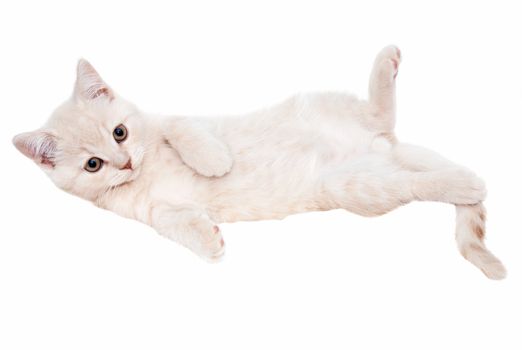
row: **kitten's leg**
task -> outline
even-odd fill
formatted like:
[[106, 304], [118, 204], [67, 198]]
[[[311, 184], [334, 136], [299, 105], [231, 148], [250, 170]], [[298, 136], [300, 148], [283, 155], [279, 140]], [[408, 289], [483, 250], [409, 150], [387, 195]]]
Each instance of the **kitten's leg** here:
[[224, 242], [218, 226], [211, 220], [205, 212], [196, 208], [188, 207], [176, 207], [163, 204], [153, 206], [150, 212], [150, 216], [151, 226], [155, 228], [160, 234], [181, 244], [207, 260], [214, 262], [219, 260], [223, 256], [225, 248]]
[[382, 125], [385, 130], [393, 130], [395, 123], [395, 79], [397, 75], [399, 65], [401, 61], [401, 54], [399, 49], [394, 46], [388, 46], [381, 50], [375, 60], [369, 83], [369, 103], [376, 108], [378, 117], [382, 120]]
[[[486, 247], [484, 242], [485, 234], [485, 229], [486, 211], [482, 202], [470, 205], [456, 205], [456, 239], [459, 250], [463, 256], [482, 271], [488, 277], [492, 279], [503, 279], [506, 275], [506, 270], [501, 261], [492, 254]], [[471, 174], [468, 170], [444, 158], [438, 154], [422, 147], [404, 144], [400, 144], [393, 148], [394, 159], [401, 167], [419, 172], [439, 172], [444, 170], [449, 171], [455, 171], [463, 174]], [[464, 179], [470, 175], [463, 176], [454, 180], [462, 185]], [[470, 184], [477, 180], [469, 179]]]
[[447, 159], [435, 152], [424, 147], [402, 143], [398, 143], [392, 149], [392, 155], [395, 161], [403, 168], [413, 171], [436, 171], [446, 169], [457, 169], [455, 168], [465, 169], [465, 168]]
[[321, 194], [317, 197], [321, 199], [319, 205], [320, 209], [327, 210], [341, 208], [363, 216], [375, 216], [382, 215], [402, 205], [414, 200], [411, 190], [411, 185], [412, 181], [409, 173], [405, 172], [385, 175], [368, 172], [363, 172], [351, 173], [335, 172], [324, 177], [322, 185], [320, 188]]
[[[331, 201], [329, 209], [340, 207], [359, 214], [367, 216], [381, 215], [399, 206], [415, 200], [426, 201], [437, 201], [465, 205], [475, 204], [483, 200], [486, 194], [483, 182], [470, 172], [464, 172], [460, 169], [452, 169], [424, 172], [418, 172], [402, 169], [394, 164], [392, 160], [385, 157], [368, 158], [364, 163], [353, 165], [345, 171], [337, 171], [329, 174], [323, 178], [321, 187], [322, 195], [318, 197]], [[327, 202], [323, 207], [329, 207]]]
[[164, 136], [168, 141], [178, 152], [184, 163], [200, 174], [208, 177], [217, 176], [222, 176], [229, 172], [233, 164], [233, 158], [226, 144], [217, 138], [202, 121], [186, 119], [187, 118], [173, 118], [164, 122]]
[[[484, 182], [472, 172], [464, 167], [451, 162], [435, 152], [419, 146], [404, 144], [396, 144], [391, 151], [394, 162], [402, 169], [413, 172], [419, 177], [428, 178], [433, 178], [433, 185], [422, 189], [420, 186], [417, 191], [420, 193], [425, 192], [431, 192], [434, 197], [436, 192], [440, 193], [441, 201], [458, 205], [461, 204], [467, 205], [472, 204], [476, 204], [484, 199], [486, 195], [486, 190]], [[447, 192], [439, 185], [444, 183], [444, 187], [452, 187], [454, 190]]]

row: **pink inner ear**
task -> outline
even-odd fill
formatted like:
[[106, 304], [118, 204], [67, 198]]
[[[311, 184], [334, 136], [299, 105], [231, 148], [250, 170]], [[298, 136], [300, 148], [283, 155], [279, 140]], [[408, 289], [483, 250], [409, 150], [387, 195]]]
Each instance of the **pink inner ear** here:
[[106, 87], [103, 87], [98, 89], [92, 93], [89, 93], [89, 99], [95, 99], [101, 96], [105, 96], [111, 101], [112, 101], [114, 97], [110, 89]]
[[47, 156], [42, 156], [40, 163], [44, 165], [49, 166], [54, 168], [55, 166], [55, 164], [53, 160], [49, 158], [45, 157]]
[[55, 165], [54, 159], [56, 151], [56, 144], [55, 137], [48, 133], [40, 131], [25, 133], [16, 136], [13, 140], [13, 142], [19, 151], [29, 158], [42, 165], [49, 167], [54, 167]]
[[77, 73], [77, 79], [76, 83], [75, 92], [77, 94], [83, 98], [88, 100], [92, 100], [102, 96], [107, 97], [110, 101], [114, 99], [114, 96], [112, 91], [103, 80], [98, 73], [90, 63], [83, 59], [78, 62]]
[[91, 98], [93, 99], [99, 97], [101, 95], [105, 95], [109, 96], [109, 90], [106, 88], [100, 88], [93, 94]]

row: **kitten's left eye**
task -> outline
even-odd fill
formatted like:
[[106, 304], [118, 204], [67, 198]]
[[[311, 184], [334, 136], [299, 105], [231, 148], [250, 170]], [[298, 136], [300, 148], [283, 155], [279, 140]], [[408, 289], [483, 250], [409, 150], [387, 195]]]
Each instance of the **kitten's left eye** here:
[[84, 167], [85, 170], [89, 172], [96, 172], [101, 169], [101, 168], [103, 164], [103, 160], [97, 157], [91, 157], [86, 163]]
[[126, 128], [122, 123], [115, 128], [113, 132], [113, 136], [117, 143], [120, 143], [124, 141], [127, 137], [128, 133]]

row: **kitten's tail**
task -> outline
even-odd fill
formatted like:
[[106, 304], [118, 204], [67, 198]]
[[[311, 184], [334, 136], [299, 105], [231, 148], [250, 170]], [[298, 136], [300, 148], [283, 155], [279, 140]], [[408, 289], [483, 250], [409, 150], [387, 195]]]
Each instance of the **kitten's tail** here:
[[506, 270], [501, 261], [497, 258], [485, 247], [484, 240], [486, 212], [485, 208], [482, 203], [472, 205], [456, 205], [456, 239], [459, 250], [465, 259], [469, 261], [481, 270], [488, 278], [498, 280], [506, 277]]

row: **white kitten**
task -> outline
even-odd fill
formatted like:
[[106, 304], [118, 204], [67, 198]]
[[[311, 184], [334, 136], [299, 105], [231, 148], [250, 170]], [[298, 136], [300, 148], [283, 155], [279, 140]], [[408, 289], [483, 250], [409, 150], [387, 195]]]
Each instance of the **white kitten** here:
[[77, 79], [73, 96], [56, 110], [44, 128], [16, 136], [13, 141], [21, 152], [35, 161], [60, 188], [128, 218], [136, 219], [153, 227], [161, 234], [179, 242], [208, 260], [217, 260], [224, 252], [224, 243], [216, 223], [237, 221], [282, 218], [293, 213], [341, 208], [366, 216], [381, 215], [413, 200], [438, 201], [454, 204], [457, 209], [457, 243], [462, 255], [493, 279], [503, 278], [506, 272], [501, 262], [488, 251], [483, 243], [485, 212], [482, 202], [486, 193], [484, 183], [470, 171], [420, 147], [399, 143], [394, 136], [395, 112], [395, 79], [400, 61], [400, 50], [392, 46], [382, 50], [376, 59], [370, 79], [369, 101], [362, 101], [348, 95], [327, 93], [295, 96], [271, 108], [240, 117], [214, 118], [193, 118], [173, 117], [161, 120], [147, 116], [113, 92], [88, 62], [81, 60], [78, 65]]

